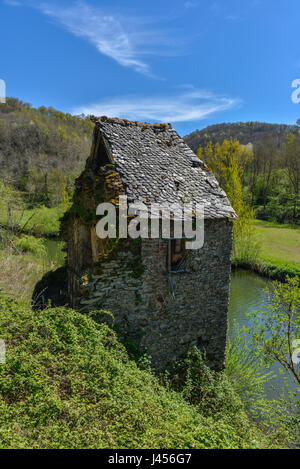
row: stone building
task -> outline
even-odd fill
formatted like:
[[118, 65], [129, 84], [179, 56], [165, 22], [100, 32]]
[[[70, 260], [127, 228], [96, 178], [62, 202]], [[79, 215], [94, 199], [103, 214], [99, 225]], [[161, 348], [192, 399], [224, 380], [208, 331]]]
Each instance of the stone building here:
[[[85, 169], [77, 181], [72, 207], [64, 216], [61, 227], [62, 238], [66, 241], [68, 282], [68, 294], [71, 304], [83, 312], [101, 310], [113, 312], [115, 327], [124, 335], [128, 334], [150, 353], [154, 367], [161, 369], [180, 356], [190, 347], [194, 345], [205, 351], [208, 363], [217, 370], [223, 367], [225, 353], [230, 277], [230, 257], [232, 246], [232, 219], [236, 216], [227, 198], [210, 170], [190, 149], [178, 135], [170, 124], [148, 124], [104, 117], [91, 117], [95, 125], [92, 147]], [[129, 203], [138, 200], [148, 206], [152, 203], [174, 203], [183, 204], [186, 199], [205, 205], [204, 217], [205, 233], [204, 247], [197, 250], [185, 250], [185, 239], [130, 239], [100, 239], [96, 234], [96, 207], [102, 202], [110, 202], [116, 205], [120, 194], [126, 194]]]

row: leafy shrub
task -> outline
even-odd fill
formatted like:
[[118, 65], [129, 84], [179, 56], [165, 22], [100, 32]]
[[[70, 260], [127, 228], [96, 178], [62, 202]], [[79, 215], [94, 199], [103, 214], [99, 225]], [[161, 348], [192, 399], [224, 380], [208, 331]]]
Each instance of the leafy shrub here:
[[253, 352], [247, 343], [245, 336], [236, 328], [233, 340], [228, 340], [226, 352], [226, 373], [233, 387], [249, 411], [250, 409], [254, 410], [256, 401], [264, 395], [264, 384], [274, 377], [271, 372], [261, 372], [262, 363]]
[[45, 206], [35, 209], [27, 210], [21, 223], [27, 228], [25, 229], [37, 235], [57, 235], [59, 231], [59, 219], [62, 214], [60, 206], [51, 208]]
[[241, 264], [242, 263], [256, 263], [259, 257], [260, 249], [258, 240], [255, 234], [254, 228], [249, 219], [246, 223], [241, 219], [235, 222], [234, 248], [233, 253], [232, 262]]
[[44, 258], [40, 258], [30, 253], [17, 253], [16, 255], [15, 249], [0, 249], [0, 290], [8, 293], [16, 299], [30, 303], [34, 286], [42, 276], [44, 272], [49, 270], [49, 263], [45, 262]]
[[[34, 312], [27, 307], [0, 297], [0, 336], [7, 344], [7, 362], [1, 365], [0, 384], [0, 448], [236, 448], [269, 446], [269, 441], [256, 431], [247, 432], [238, 425], [234, 426], [222, 418], [202, 416], [196, 406], [188, 404], [179, 393], [163, 387], [151, 373], [140, 370], [134, 362], [130, 360], [123, 346], [119, 344], [114, 333], [104, 324], [100, 325], [88, 317], [69, 309], [57, 308]], [[225, 396], [218, 402], [226, 404]], [[197, 404], [196, 397], [190, 400]], [[205, 388], [203, 381], [202, 385], [203, 393]]]
[[24, 252], [29, 252], [36, 255], [36, 256], [41, 257], [46, 256], [46, 249], [43, 240], [39, 238], [37, 238], [33, 236], [25, 236], [25, 235], [20, 238], [16, 238], [15, 242], [15, 246], [19, 249]]
[[239, 422], [239, 425], [247, 427], [248, 420], [241, 401], [238, 396], [234, 391], [225, 373], [226, 372], [216, 372], [210, 369], [206, 364], [201, 353], [196, 347], [188, 352], [187, 356], [182, 360], [176, 363], [175, 367], [171, 372], [170, 384], [172, 388], [181, 393], [185, 400], [196, 407], [202, 415], [216, 419], [221, 419], [233, 425]]

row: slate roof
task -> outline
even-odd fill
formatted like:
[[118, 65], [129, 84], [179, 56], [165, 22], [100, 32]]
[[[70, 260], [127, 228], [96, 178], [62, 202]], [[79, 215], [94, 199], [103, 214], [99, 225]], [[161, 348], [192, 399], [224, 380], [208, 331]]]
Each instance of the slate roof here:
[[116, 118], [98, 117], [91, 116], [91, 119], [100, 130], [104, 138], [109, 153], [122, 180], [129, 201], [139, 200], [147, 204], [151, 203], [176, 203], [181, 205], [192, 200], [196, 203], [205, 205], [205, 218], [236, 218], [236, 215], [225, 193], [220, 187], [212, 172], [206, 166], [194, 153], [172, 127], [171, 124], [152, 124], [137, 122], [133, 122]]

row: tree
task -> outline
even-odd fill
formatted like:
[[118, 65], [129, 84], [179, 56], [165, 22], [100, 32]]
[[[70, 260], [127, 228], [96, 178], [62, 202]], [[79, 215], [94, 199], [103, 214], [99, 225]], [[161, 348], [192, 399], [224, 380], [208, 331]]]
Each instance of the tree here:
[[275, 282], [275, 288], [272, 297], [272, 302], [267, 309], [254, 313], [254, 327], [252, 339], [256, 349], [257, 353], [263, 357], [266, 363], [278, 362], [281, 366], [291, 374], [298, 385], [300, 390], [300, 368], [299, 364], [300, 350], [300, 290], [299, 277], [287, 278], [287, 283], [283, 284], [279, 282]]
[[285, 379], [286, 387], [286, 392], [280, 394], [270, 402], [263, 398], [257, 401], [259, 412], [267, 433], [271, 429], [280, 435], [281, 440], [294, 447], [299, 447], [300, 441], [300, 401], [299, 396], [300, 384], [300, 277], [288, 278], [286, 283], [274, 282], [275, 287], [271, 294], [271, 301], [267, 308], [252, 314], [254, 320], [250, 338], [255, 349], [254, 356], [267, 366], [273, 363], [281, 365], [292, 377], [298, 388], [296, 392], [289, 389], [287, 379]]
[[242, 179], [246, 166], [251, 160], [253, 155], [247, 146], [242, 146], [239, 141], [230, 139], [231, 140], [224, 140], [222, 144], [216, 143], [215, 147], [210, 141], [204, 150], [200, 147], [198, 151], [198, 156], [203, 159], [212, 170], [222, 188], [226, 193], [233, 207], [238, 215], [243, 211]]
[[255, 217], [254, 210], [244, 203], [243, 196], [242, 180], [246, 167], [252, 159], [253, 155], [248, 146], [241, 145], [238, 140], [223, 140], [222, 146], [218, 142], [214, 145], [210, 141], [206, 146], [204, 150], [201, 146], [198, 150], [198, 157], [204, 160], [215, 175], [221, 187], [226, 193], [228, 198], [238, 217], [234, 224], [234, 258], [242, 262], [253, 262], [257, 256], [258, 250], [258, 244], [255, 237], [254, 227], [252, 222]]
[[287, 138], [282, 150], [286, 173], [290, 184], [290, 188], [292, 193], [293, 215], [293, 221], [295, 222], [298, 217], [298, 209], [300, 202], [299, 198], [300, 194], [300, 137], [293, 134], [288, 134]]
[[274, 137], [274, 135], [268, 135], [263, 142], [256, 145], [255, 149], [256, 159], [258, 160], [260, 168], [260, 185], [261, 195], [264, 211], [265, 212], [272, 185], [272, 175], [275, 165], [276, 161], [276, 157], [279, 152], [279, 139]]

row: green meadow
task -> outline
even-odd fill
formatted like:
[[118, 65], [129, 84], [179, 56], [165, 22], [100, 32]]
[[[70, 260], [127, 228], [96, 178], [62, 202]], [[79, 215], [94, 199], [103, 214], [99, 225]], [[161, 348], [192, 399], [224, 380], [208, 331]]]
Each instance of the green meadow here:
[[300, 228], [295, 228], [288, 225], [283, 225], [265, 221], [257, 220], [256, 219], [255, 224], [256, 233], [260, 248], [258, 262], [266, 265], [270, 265], [278, 268], [290, 270], [290, 273], [300, 273]]

